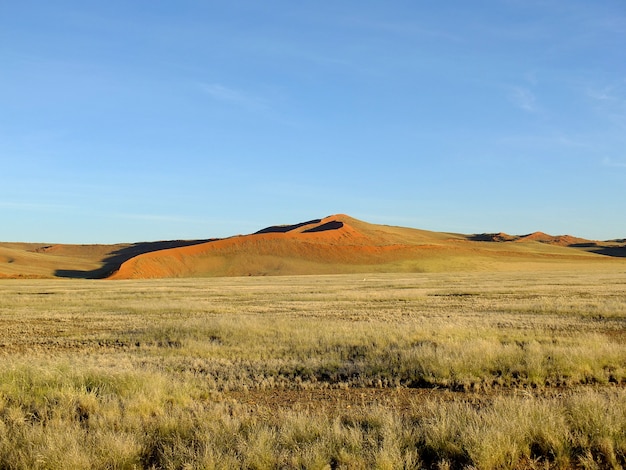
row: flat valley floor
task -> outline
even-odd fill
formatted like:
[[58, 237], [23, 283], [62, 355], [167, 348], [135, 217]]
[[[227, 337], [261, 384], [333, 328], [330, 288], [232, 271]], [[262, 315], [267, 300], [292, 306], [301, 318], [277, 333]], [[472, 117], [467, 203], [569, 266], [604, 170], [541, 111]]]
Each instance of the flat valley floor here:
[[178, 279], [140, 281], [8, 280], [0, 281], [0, 468], [578, 468], [623, 468], [626, 464], [626, 268], [617, 265], [607, 269], [482, 273], [392, 274]]

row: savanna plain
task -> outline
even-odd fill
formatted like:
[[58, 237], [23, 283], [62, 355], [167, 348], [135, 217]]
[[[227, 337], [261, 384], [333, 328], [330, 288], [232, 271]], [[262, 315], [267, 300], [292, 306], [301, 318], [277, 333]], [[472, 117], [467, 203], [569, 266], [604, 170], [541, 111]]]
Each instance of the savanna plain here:
[[297, 276], [111, 281], [67, 280], [5, 280], [0, 283], [0, 469], [185, 469], [238, 468], [331, 469], [342, 468], [513, 469], [626, 468], [626, 272], [622, 265], [608, 269], [548, 271]]

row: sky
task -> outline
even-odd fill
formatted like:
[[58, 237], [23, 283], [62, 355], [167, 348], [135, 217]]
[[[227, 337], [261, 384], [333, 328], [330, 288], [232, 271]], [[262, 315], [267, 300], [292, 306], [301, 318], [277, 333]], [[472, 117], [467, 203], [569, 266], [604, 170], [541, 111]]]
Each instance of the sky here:
[[0, 240], [84, 244], [223, 237], [251, 233], [269, 225], [292, 224], [341, 212], [368, 222], [456, 233], [506, 232], [514, 235], [540, 231], [604, 240], [626, 237], [626, 3], [622, 0], [451, 0], [444, 2], [417, 0], [260, 1], [164, 0], [25, 0], [0, 3]]

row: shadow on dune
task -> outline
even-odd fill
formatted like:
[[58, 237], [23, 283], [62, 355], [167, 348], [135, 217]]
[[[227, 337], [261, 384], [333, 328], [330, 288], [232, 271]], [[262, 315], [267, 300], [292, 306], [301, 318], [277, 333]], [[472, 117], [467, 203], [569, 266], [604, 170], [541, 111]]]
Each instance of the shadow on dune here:
[[294, 230], [307, 225], [316, 224], [321, 222], [321, 219], [315, 219], [309, 221], [296, 224], [292, 225], [285, 225], [271, 226], [260, 230], [254, 233], [256, 234], [273, 233], [286, 233], [292, 230]]
[[301, 233], [311, 233], [320, 232], [339, 229], [343, 227], [343, 222], [339, 221], [331, 221], [326, 223], [310, 229], [305, 230]]
[[122, 263], [134, 257], [142, 254], [171, 248], [175, 248], [196, 245], [216, 240], [214, 239], [207, 239], [205, 240], [198, 240], [186, 241], [180, 240], [168, 241], [146, 242], [136, 243], [118, 250], [110, 253], [107, 257], [102, 260], [102, 265], [99, 269], [85, 271], [79, 270], [70, 270], [60, 269], [55, 271], [55, 277], [82, 279], [101, 279], [107, 277], [117, 270], [118, 270]]
[[505, 234], [506, 233], [483, 233], [479, 234], [466, 235], [467, 240], [473, 241], [486, 242], [504, 242], [513, 241], [517, 239], [518, 237]]

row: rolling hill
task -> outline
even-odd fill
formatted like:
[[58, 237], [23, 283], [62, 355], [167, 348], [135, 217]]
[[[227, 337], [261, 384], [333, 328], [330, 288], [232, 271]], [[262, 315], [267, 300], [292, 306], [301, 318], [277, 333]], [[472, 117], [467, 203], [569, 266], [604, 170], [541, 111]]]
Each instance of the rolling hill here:
[[575, 264], [605, 265], [609, 263], [626, 263], [626, 247], [623, 242], [596, 242], [568, 236], [551, 236], [540, 232], [519, 236], [502, 233], [467, 235], [427, 231], [409, 228], [372, 224], [341, 214], [290, 225], [273, 225], [252, 234], [219, 239], [172, 241], [111, 245], [57, 245], [0, 243], [0, 277], [53, 277], [131, 279], [179, 277], [242, 276], [391, 272], [471, 271], [480, 270], [567, 269]]

